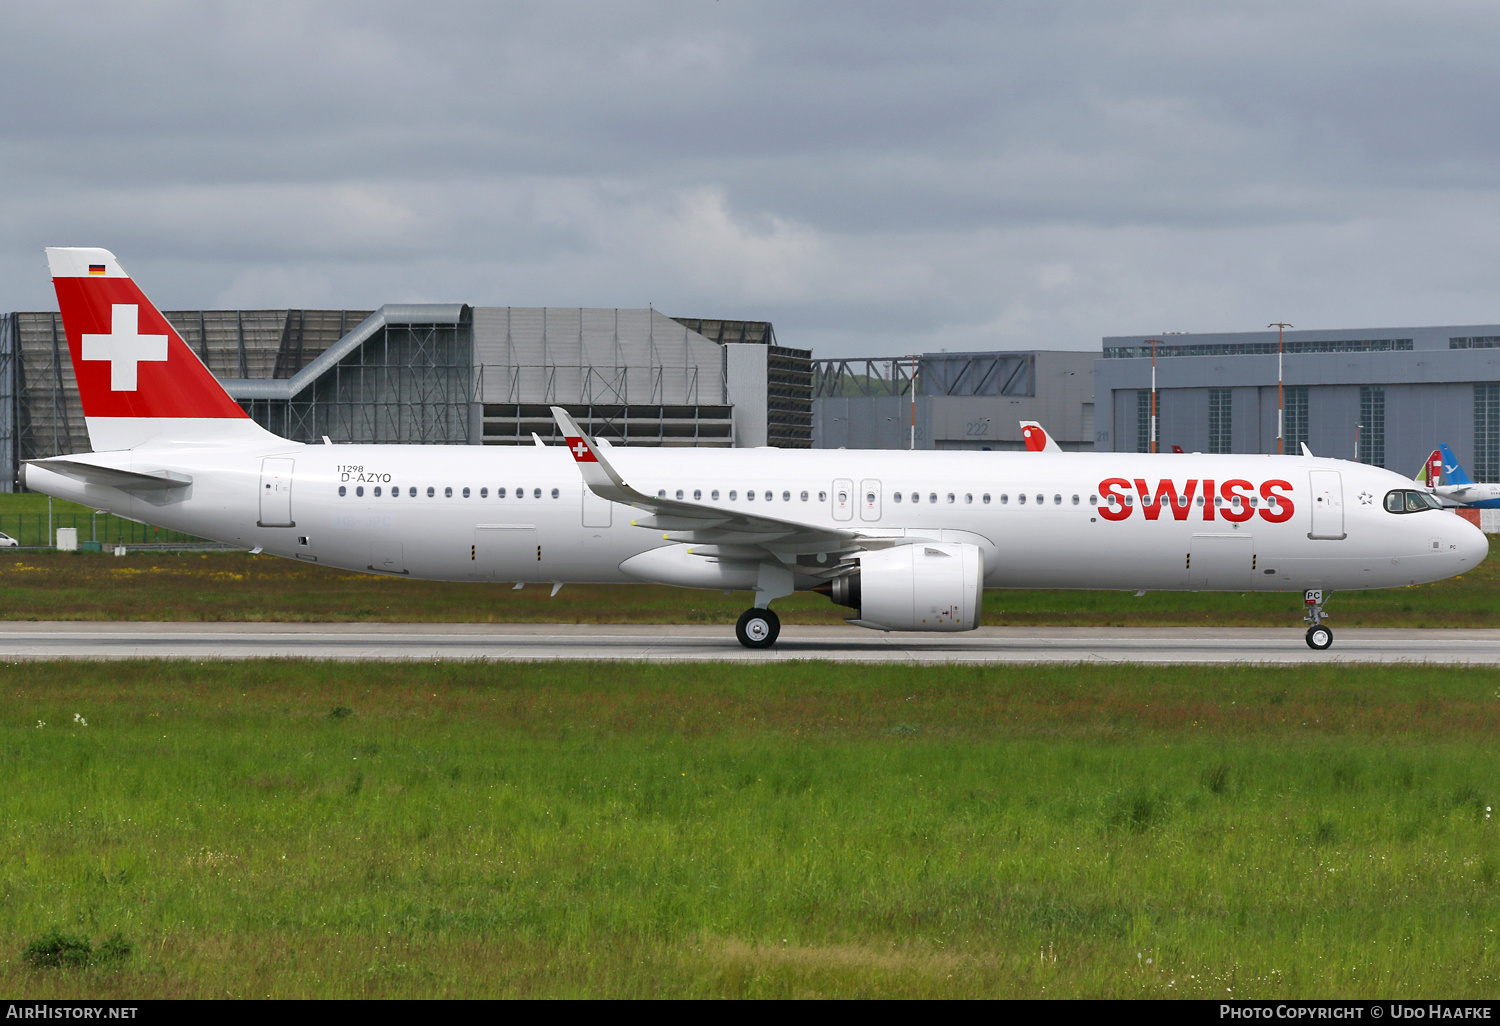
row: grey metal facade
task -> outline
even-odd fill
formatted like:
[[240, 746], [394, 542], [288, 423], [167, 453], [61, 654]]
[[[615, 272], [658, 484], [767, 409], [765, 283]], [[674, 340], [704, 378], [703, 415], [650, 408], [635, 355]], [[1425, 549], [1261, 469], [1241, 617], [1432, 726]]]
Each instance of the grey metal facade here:
[[[299, 369], [284, 377], [220, 379], [227, 390], [264, 428], [295, 441], [314, 442], [325, 436], [334, 442], [464, 444], [470, 442], [473, 374], [472, 310], [464, 305], [422, 304], [382, 307]], [[283, 360], [276, 368], [290, 370], [291, 360]]]
[[8, 491], [16, 477], [18, 469], [18, 445], [20, 437], [18, 421], [17, 378], [20, 363], [15, 346], [16, 322], [15, 314], [0, 315], [0, 491]]
[[[90, 450], [79, 397], [60, 317], [56, 312], [15, 312], [0, 315], [0, 491], [11, 490], [21, 460]], [[287, 377], [369, 315], [367, 311], [281, 310], [164, 311], [165, 316], [199, 357], [221, 378]]]
[[811, 443], [810, 352], [777, 346], [770, 322], [672, 318], [652, 309], [492, 307], [475, 309], [475, 359], [484, 444], [533, 444], [533, 433], [547, 441], [557, 434], [549, 407], [562, 405], [588, 430], [618, 444], [655, 445], [808, 447]]
[[554, 438], [557, 430], [550, 411], [552, 404], [566, 408], [586, 430], [622, 445], [734, 445], [732, 412], [726, 396], [722, 347], [654, 309], [482, 307], [475, 309], [474, 351], [481, 440], [486, 444], [533, 444], [533, 433], [547, 441]]
[[[1287, 331], [1283, 370], [1287, 449], [1294, 452], [1303, 440], [1315, 454], [1374, 463], [1405, 474], [1415, 474], [1429, 451], [1445, 441], [1476, 477], [1500, 475], [1500, 411], [1490, 403], [1500, 390], [1500, 325]], [[1272, 453], [1277, 451], [1277, 332], [1259, 332], [1160, 336], [1156, 363], [1159, 449]], [[1143, 416], [1151, 383], [1150, 336], [1107, 337], [1095, 370], [1098, 416], [1094, 439], [1099, 450], [1139, 451], [1149, 443], [1149, 416]]]
[[[1025, 448], [1019, 421], [1032, 419], [1043, 424], [1064, 450], [1089, 452], [1094, 446], [1093, 353], [1039, 350], [1010, 352], [928, 353], [918, 357], [814, 361], [814, 439], [819, 448], [908, 448], [912, 443], [915, 418], [915, 448], [1012, 450]], [[912, 378], [915, 371], [916, 395], [913, 403]]]
[[[252, 418], [277, 434], [300, 441], [411, 442], [434, 444], [532, 444], [534, 433], [549, 441], [557, 434], [549, 407], [564, 406], [589, 430], [619, 445], [811, 445], [811, 353], [778, 346], [770, 322], [667, 318], [655, 310], [475, 307], [459, 304], [407, 304], [366, 311], [285, 309], [168, 311], [163, 314]], [[0, 490], [12, 490], [20, 461], [90, 449], [60, 316], [54, 312], [0, 314]]]
[[741, 446], [762, 445], [786, 448], [811, 448], [813, 443], [812, 389], [813, 370], [812, 351], [780, 346], [770, 322], [684, 318], [673, 319], [723, 347], [726, 388], [730, 402], [736, 406], [736, 436]]

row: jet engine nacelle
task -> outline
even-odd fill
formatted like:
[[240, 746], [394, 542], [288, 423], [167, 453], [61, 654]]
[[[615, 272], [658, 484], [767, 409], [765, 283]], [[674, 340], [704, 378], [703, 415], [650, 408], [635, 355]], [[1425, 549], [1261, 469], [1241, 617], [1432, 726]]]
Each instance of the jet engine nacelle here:
[[982, 598], [984, 565], [980, 547], [969, 543], [933, 543], [923, 542], [867, 552], [859, 556], [859, 571], [833, 581], [826, 589], [835, 602], [855, 608], [859, 614], [849, 622], [880, 630], [948, 632], [974, 630], [979, 624]]

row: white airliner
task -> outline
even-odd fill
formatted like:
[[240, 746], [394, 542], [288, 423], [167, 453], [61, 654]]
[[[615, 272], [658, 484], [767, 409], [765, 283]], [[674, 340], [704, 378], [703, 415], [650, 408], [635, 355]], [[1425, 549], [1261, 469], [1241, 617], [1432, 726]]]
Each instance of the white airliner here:
[[1447, 444], [1441, 444], [1428, 457], [1415, 479], [1446, 504], [1477, 509], [1489, 509], [1500, 508], [1500, 484], [1473, 482]]
[[567, 445], [526, 447], [304, 444], [274, 436], [247, 417], [107, 250], [67, 247], [47, 251], [92, 446], [90, 453], [26, 461], [21, 479], [25, 487], [159, 526], [332, 567], [415, 578], [529, 583], [650, 582], [697, 588], [754, 591], [755, 601], [736, 626], [740, 643], [756, 649], [774, 644], [780, 628], [770, 603], [799, 589], [820, 592], [852, 610], [851, 623], [880, 630], [952, 632], [977, 627], [984, 587], [1212, 591], [1303, 591], [1312, 648], [1331, 645], [1323, 607], [1328, 591], [1392, 587], [1439, 580], [1471, 569], [1488, 554], [1485, 536], [1398, 473], [1337, 460], [1290, 456], [833, 450], [612, 448], [588, 438], [563, 409], [553, 409]]

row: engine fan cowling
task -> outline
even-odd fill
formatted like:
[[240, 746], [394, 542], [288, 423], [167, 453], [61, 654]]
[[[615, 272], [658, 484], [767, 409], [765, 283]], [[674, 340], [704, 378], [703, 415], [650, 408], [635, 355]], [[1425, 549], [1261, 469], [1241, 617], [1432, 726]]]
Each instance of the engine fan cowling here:
[[861, 626], [894, 631], [952, 632], [972, 630], [979, 625], [983, 586], [983, 557], [978, 546], [967, 543], [929, 543], [923, 542], [864, 553], [859, 557], [860, 571], [846, 579], [839, 590], [860, 613], [852, 622]]

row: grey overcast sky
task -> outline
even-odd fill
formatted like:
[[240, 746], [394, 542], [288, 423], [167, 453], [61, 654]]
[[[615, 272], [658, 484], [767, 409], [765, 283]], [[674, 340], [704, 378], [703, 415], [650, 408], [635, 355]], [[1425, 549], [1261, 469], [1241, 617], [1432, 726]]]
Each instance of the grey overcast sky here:
[[789, 3], [710, 0], [659, 2], [197, 3], [78, 1], [0, 6], [0, 309], [55, 309], [40, 248], [48, 244], [110, 247], [161, 307], [368, 307], [399, 301], [462, 301], [480, 305], [646, 306], [680, 315], [774, 320], [780, 341], [828, 356], [887, 355], [942, 348], [1094, 348], [1109, 333], [1257, 330], [1272, 320], [1317, 328], [1500, 322], [1500, 4], [1474, 2], [1280, 2]]

